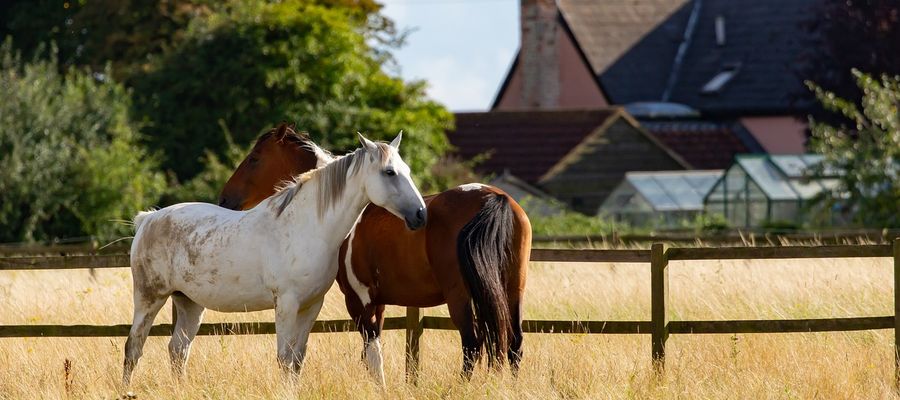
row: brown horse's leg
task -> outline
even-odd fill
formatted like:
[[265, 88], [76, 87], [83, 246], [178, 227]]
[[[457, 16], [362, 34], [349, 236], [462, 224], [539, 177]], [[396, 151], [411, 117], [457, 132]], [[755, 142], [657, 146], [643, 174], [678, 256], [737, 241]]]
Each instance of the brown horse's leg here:
[[384, 305], [380, 305], [371, 304], [363, 306], [357, 296], [349, 294], [345, 296], [345, 304], [363, 339], [363, 346], [361, 358], [365, 363], [373, 379], [379, 384], [384, 385], [383, 360], [380, 338], [383, 322]]
[[459, 295], [457, 299], [449, 299], [447, 304], [451, 318], [458, 329], [460, 334], [463, 353], [463, 367], [461, 375], [466, 379], [471, 379], [475, 363], [480, 360], [483, 343], [483, 339], [477, 336], [473, 312], [471, 306], [471, 300], [467, 293]]
[[[510, 321], [511, 329], [509, 338], [507, 355], [513, 374], [517, 374], [522, 357], [523, 333], [522, 323], [523, 319], [522, 305], [527, 267], [527, 259], [523, 262], [519, 259], [519, 255], [514, 255], [513, 259], [507, 269], [506, 292], [510, 316]], [[529, 254], [531, 246], [518, 254]]]
[[511, 333], [509, 340], [508, 358], [513, 374], [517, 374], [523, 354], [523, 330], [522, 326], [523, 316], [522, 303], [524, 294], [531, 249], [531, 226], [526, 213], [514, 202], [512, 206], [515, 214], [516, 228], [510, 248], [511, 252], [510, 262], [506, 269], [506, 292], [510, 311]]
[[384, 305], [370, 305], [369, 308], [373, 310], [374, 321], [370, 318], [366, 321], [364, 339], [365, 340], [364, 349], [366, 363], [371, 375], [376, 382], [384, 386], [385, 382], [383, 367], [383, 354], [380, 339], [383, 323]]
[[521, 305], [520, 299], [516, 298], [515, 301], [511, 295], [509, 301], [512, 332], [509, 341], [508, 358], [513, 375], [517, 375], [522, 356], [523, 335]]

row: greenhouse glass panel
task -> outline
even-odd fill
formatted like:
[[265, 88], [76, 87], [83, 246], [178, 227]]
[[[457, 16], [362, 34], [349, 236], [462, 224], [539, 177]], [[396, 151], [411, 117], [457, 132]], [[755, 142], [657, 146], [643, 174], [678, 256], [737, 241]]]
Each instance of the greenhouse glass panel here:
[[705, 207], [704, 212], [709, 215], [719, 215], [724, 217], [725, 213], [724, 203], [720, 202], [708, 202]]
[[729, 203], [728, 208], [728, 212], [727, 219], [730, 225], [735, 226], [746, 226], [748, 220], [746, 199], [740, 198], [734, 201]]
[[626, 182], [619, 185], [614, 190], [604, 201], [599, 210], [609, 213], [614, 213], [629, 209], [633, 207], [632, 203], [634, 198], [638, 196], [637, 192], [631, 185]]
[[690, 187], [695, 188], [701, 195], [705, 195], [718, 181], [721, 177], [723, 173], [722, 171], [710, 171], [712, 172], [702, 174], [698, 173], [682, 175], [684, 179]]
[[806, 176], [808, 173], [810, 164], [806, 162], [805, 158], [799, 155], [772, 155], [770, 158], [771, 162], [784, 173], [787, 177], [794, 178], [798, 178]]
[[789, 182], [791, 186], [798, 194], [801, 199], [806, 200], [813, 198], [822, 192], [825, 188], [816, 180], [809, 180], [801, 178], [802, 179], [790, 179]]
[[819, 164], [824, 160], [824, 156], [816, 154], [805, 154], [800, 156], [805, 163], [806, 163], [808, 167], [813, 167]]
[[629, 181], [646, 199], [655, 210], [661, 211], [678, 209], [678, 205], [672, 198], [668, 196], [666, 192], [663, 188], [652, 176], [646, 175], [629, 176]]
[[746, 196], [750, 201], [755, 202], [759, 202], [768, 203], [769, 199], [766, 193], [762, 190], [760, 186], [753, 181], [748, 181], [746, 185]]
[[748, 215], [745, 221], [745, 226], [758, 226], [765, 222], [768, 218], [768, 212], [769, 200], [766, 195], [756, 183], [752, 181], [748, 181], [746, 188], [747, 210]]
[[797, 195], [783, 178], [781, 171], [772, 164], [768, 162], [765, 157], [757, 157], [739, 157], [737, 160], [738, 164], [745, 170], [750, 179], [757, 183], [770, 200], [793, 200], [797, 199]]
[[779, 201], [774, 203], [773, 201], [770, 221], [779, 221], [794, 222], [798, 220], [800, 208], [799, 203], [795, 201]]
[[724, 187], [724, 180], [717, 182], [710, 193], [707, 197], [707, 203], [712, 202], [720, 202], [724, 201], [725, 196]]
[[706, 193], [701, 193], [690, 184], [683, 176], [676, 174], [660, 174], [653, 177], [657, 183], [666, 191], [668, 195], [677, 205], [678, 209], [683, 210], [698, 210], [702, 209], [703, 201], [703, 195]]
[[635, 195], [630, 198], [624, 210], [628, 212], [634, 212], [649, 213], [654, 212], [653, 205], [648, 202], [640, 193], [635, 193]]
[[748, 220], [746, 226], [750, 227], [755, 226], [759, 226], [765, 223], [769, 218], [768, 214], [769, 210], [767, 201], [752, 201], [748, 203]]

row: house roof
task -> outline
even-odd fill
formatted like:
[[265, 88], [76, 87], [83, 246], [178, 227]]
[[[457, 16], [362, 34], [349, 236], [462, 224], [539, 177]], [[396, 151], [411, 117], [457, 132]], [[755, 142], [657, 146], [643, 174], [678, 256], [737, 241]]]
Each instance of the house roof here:
[[[665, 21], [690, 0], [613, 0], [595, 1], [573, 0], [557, 0], [559, 9], [586, 55], [594, 71], [604, 71], [630, 50], [652, 31], [656, 30], [660, 23]], [[675, 30], [668, 32], [676, 39], [684, 30]], [[660, 46], [660, 48], [666, 48], [671, 46]]]
[[[795, 98], [804, 88], [792, 68], [799, 60], [799, 53], [810, 34], [802, 27], [817, 2], [770, 0], [613, 0], [599, 1], [558, 0], [560, 14], [566, 27], [571, 31], [594, 71], [607, 98], [615, 104], [660, 100], [687, 104], [706, 113], [778, 114], [801, 111], [810, 105], [796, 103]], [[704, 93], [703, 88], [722, 72], [724, 85], [710, 93]], [[716, 19], [723, 21], [725, 43], [717, 44]]]
[[[800, 110], [810, 105], [794, 104], [796, 95], [807, 90], [793, 68], [800, 60], [800, 53], [810, 34], [802, 26], [814, 14], [813, 8], [819, 1], [754, 0], [750, 1], [718, 0], [704, 0], [700, 9], [699, 21], [680, 73], [673, 88], [672, 100], [692, 105], [708, 112], [725, 112], [736, 110], [763, 113], [773, 109], [786, 110]], [[729, 65], [735, 66], [737, 71], [732, 81], [726, 84], [719, 94], [704, 94], [701, 90], [713, 77]], [[716, 42], [715, 21], [719, 16], [724, 20], [726, 43], [720, 47]]]
[[512, 186], [533, 197], [543, 199], [554, 200], [553, 196], [521, 179], [510, 173], [508, 169], [490, 181], [492, 185], [500, 184]]
[[748, 131], [738, 122], [731, 120], [716, 121], [712, 120], [690, 119], [671, 119], [667, 120], [643, 119], [639, 122], [645, 129], [683, 158], [694, 168], [701, 169], [724, 169], [731, 165], [734, 159], [735, 155], [745, 153], [759, 153], [764, 152], [762, 148]]
[[448, 133], [449, 140], [455, 146], [462, 157], [469, 159], [486, 153], [491, 156], [477, 167], [483, 171], [499, 173], [505, 170], [529, 183], [535, 183], [591, 133], [612, 118], [622, 115], [620, 109], [600, 109], [594, 110], [538, 111], [496, 111], [480, 113], [456, 113], [456, 130]]

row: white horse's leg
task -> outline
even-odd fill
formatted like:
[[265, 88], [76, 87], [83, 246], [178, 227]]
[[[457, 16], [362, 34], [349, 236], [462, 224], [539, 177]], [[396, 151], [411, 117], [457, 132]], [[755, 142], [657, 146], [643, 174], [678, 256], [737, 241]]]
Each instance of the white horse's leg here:
[[157, 299], [143, 301], [138, 299], [139, 296], [135, 296], [135, 300], [133, 322], [130, 332], [125, 344], [125, 353], [123, 375], [123, 384], [127, 387], [130, 383], [132, 373], [139, 359], [142, 355], [143, 346], [152, 326], [154, 320], [161, 307], [165, 304], [166, 297], [161, 297]]
[[181, 293], [177, 293], [172, 296], [177, 318], [174, 328], [174, 332], [169, 344], [169, 351], [172, 370], [176, 377], [180, 377], [184, 375], [185, 367], [188, 359], [191, 344], [200, 326], [205, 308], [199, 305]]
[[306, 353], [308, 337], [317, 316], [324, 302], [324, 297], [317, 299], [305, 308], [300, 309], [297, 297], [284, 298], [288, 296], [280, 296], [277, 301], [276, 310], [276, 330], [279, 362], [284, 370], [299, 373]]

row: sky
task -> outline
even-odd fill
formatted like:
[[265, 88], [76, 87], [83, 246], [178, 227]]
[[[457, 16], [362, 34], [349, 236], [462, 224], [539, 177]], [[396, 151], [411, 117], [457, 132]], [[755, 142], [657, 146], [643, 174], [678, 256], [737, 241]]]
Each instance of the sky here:
[[423, 79], [428, 82], [427, 94], [453, 111], [480, 111], [488, 109], [503, 80], [517, 50], [519, 41], [519, 0], [380, 0], [385, 6], [382, 13], [395, 21], [398, 27], [413, 29], [404, 47], [393, 52], [400, 68], [400, 75], [406, 80]]

